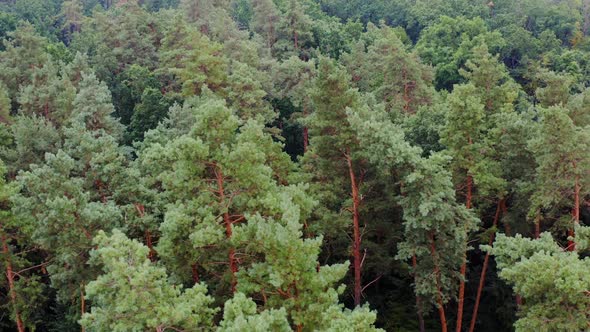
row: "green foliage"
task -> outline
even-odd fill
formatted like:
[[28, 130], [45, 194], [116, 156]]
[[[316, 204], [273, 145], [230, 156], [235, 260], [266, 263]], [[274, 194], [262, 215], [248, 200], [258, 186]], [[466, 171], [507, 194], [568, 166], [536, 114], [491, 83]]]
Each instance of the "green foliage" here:
[[566, 207], [573, 209], [576, 182], [582, 189], [582, 196], [586, 196], [588, 178], [584, 170], [590, 161], [587, 156], [590, 145], [590, 138], [586, 129], [577, 127], [568, 115], [568, 110], [559, 106], [541, 110], [541, 123], [536, 135], [529, 142], [529, 146], [535, 157], [537, 165], [535, 184], [535, 191], [531, 199], [532, 203], [529, 218], [535, 218], [541, 211], [546, 211], [550, 216], [555, 209]]
[[496, 240], [493, 249], [488, 248], [496, 258], [501, 277], [513, 286], [515, 292], [526, 299], [519, 314], [519, 319], [515, 324], [515, 330], [520, 331], [526, 331], [532, 329], [538, 329], [550, 331], [568, 330], [582, 330], [586, 328], [589, 317], [590, 300], [588, 296], [588, 271], [590, 271], [590, 260], [580, 258], [577, 252], [566, 252], [554, 241], [549, 233], [543, 233], [539, 240], [531, 240], [518, 236], [510, 238], [500, 234]]
[[164, 330], [173, 329], [187, 329], [212, 330], [212, 319], [216, 310], [209, 308], [213, 300], [207, 293], [206, 285], [200, 284], [183, 290], [180, 286], [168, 283], [166, 269], [153, 263], [148, 259], [149, 249], [138, 242], [127, 238], [122, 232], [115, 229], [110, 237], [103, 232], [99, 232], [94, 241], [98, 248], [91, 253], [90, 264], [100, 266], [103, 274], [86, 286], [87, 296], [94, 304], [91, 312], [84, 314], [80, 322], [86, 328], [91, 331], [144, 331], [148, 329]]
[[476, 47], [484, 44], [488, 46], [492, 54], [496, 54], [504, 47], [505, 42], [500, 33], [496, 31], [490, 32], [482, 19], [478, 18], [472, 19], [458, 18], [454, 18], [443, 16], [438, 23], [426, 28], [416, 46], [416, 49], [421, 58], [427, 63], [432, 65], [435, 69], [435, 80], [437, 88], [450, 90], [453, 84], [464, 82], [459, 74], [459, 70], [467, 61], [473, 57], [473, 51]]
[[[590, 0], [471, 1], [467, 0], [0, 0], [0, 243], [0, 330], [71, 331], [82, 325], [89, 331], [199, 330], [314, 331], [436, 330], [440, 323], [457, 326], [453, 304], [464, 299], [464, 325], [473, 314], [474, 330], [507, 330], [517, 318], [515, 330], [583, 330], [588, 328], [588, 260], [590, 109]], [[499, 234], [493, 248], [479, 245]], [[547, 230], [551, 232], [534, 241], [526, 238]], [[464, 280], [465, 292], [457, 295]]]

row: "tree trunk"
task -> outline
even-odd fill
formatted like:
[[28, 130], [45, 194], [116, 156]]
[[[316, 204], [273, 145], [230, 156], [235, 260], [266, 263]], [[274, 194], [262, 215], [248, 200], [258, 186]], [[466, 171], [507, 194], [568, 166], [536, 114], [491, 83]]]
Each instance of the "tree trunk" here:
[[[81, 317], [82, 317], [86, 310], [85, 300], [84, 291], [84, 284], [81, 284], [80, 287], [80, 303]], [[84, 326], [81, 326], [81, 332], [85, 332], [85, 330]]]
[[[576, 247], [575, 238], [575, 227], [579, 225], [580, 215], [580, 189], [581, 191], [580, 184], [580, 180], [578, 175], [575, 179], [574, 194], [574, 205], [573, 209], [572, 214], [574, 221], [574, 227], [569, 230], [569, 236], [575, 239], [569, 240], [568, 247], [568, 251], [575, 251]], [[576, 169], [576, 164], [574, 161], [574, 169]]]
[[353, 203], [352, 209], [353, 217], [353, 258], [354, 280], [354, 302], [355, 306], [361, 305], [361, 262], [360, 247], [361, 243], [360, 232], [359, 209], [360, 203], [360, 198], [358, 190], [358, 186], [351, 158], [349, 154], [345, 155], [347, 161], [351, 185], [351, 191]]
[[[144, 235], [145, 237], [146, 244], [149, 250], [148, 257], [150, 261], [154, 262], [156, 257], [156, 252], [153, 246], [152, 237], [151, 232], [147, 228]], [[140, 218], [144, 218], [145, 214], [145, 207], [143, 204], [135, 203], [135, 207], [138, 213]]]
[[[475, 327], [482, 292], [485, 281], [486, 275], [489, 259], [490, 254], [488, 251], [485, 256], [481, 274], [474, 307], [469, 331], [473, 332]], [[498, 221], [503, 210], [503, 206], [505, 205], [505, 199], [501, 199], [498, 204], [496, 212], [494, 217], [493, 224], [493, 228], [497, 227]], [[492, 246], [496, 233], [494, 232], [490, 237], [488, 244], [490, 246]]]
[[146, 244], [149, 250], [148, 257], [151, 260], [149, 261], [155, 262], [156, 258], [156, 252], [153, 246], [152, 237], [151, 233], [148, 228], [145, 232]]
[[18, 308], [17, 301], [17, 296], [15, 287], [14, 282], [14, 274], [12, 266], [10, 257], [10, 253], [7, 242], [6, 236], [3, 234], [1, 239], [3, 248], [2, 249], [4, 256], [5, 254], [6, 273], [9, 289], [10, 299], [12, 303], [13, 309], [15, 313], [15, 316], [17, 327], [18, 332], [24, 332], [25, 328]]
[[466, 207], [467, 209], [471, 209], [472, 204], [472, 200], [473, 182], [473, 177], [470, 175], [468, 175], [467, 178], [467, 186], [466, 203]]
[[447, 323], [446, 316], [443, 304], [442, 296], [442, 292], [440, 286], [440, 267], [439, 267], [433, 233], [431, 231], [430, 236], [431, 257], [432, 256], [434, 264], [434, 270], [436, 282], [437, 294], [437, 302], [439, 315], [441, 323], [441, 332], [447, 332]]
[[[425, 324], [422, 309], [422, 300], [420, 296], [416, 295], [416, 300], [417, 312], [419, 324], [419, 331], [421, 332], [425, 332]], [[416, 277], [415, 270], [417, 266], [417, 260], [416, 255], [413, 255], [412, 260], [412, 265], [414, 269], [414, 278], [416, 284]]]
[[[223, 217], [224, 223], [226, 230], [226, 237], [228, 240], [231, 239], [233, 231], [231, 218], [227, 209], [228, 208], [223, 206], [226, 204], [226, 200], [224, 188], [224, 179], [222, 171], [220, 167], [216, 166], [215, 172], [218, 188], [218, 195], [220, 206], [224, 210]], [[236, 274], [238, 270], [237, 263], [235, 257], [235, 248], [230, 248], [228, 256], [231, 275], [231, 292], [235, 294], [237, 282], [236, 278]]]
[[[458, 299], [458, 306], [457, 317], [456, 332], [461, 332], [462, 328], [462, 323], [464, 307], [465, 286], [466, 270], [466, 252], [464, 256], [460, 271], [462, 279], [461, 279], [460, 283]], [[472, 203], [473, 180], [472, 176], [468, 174], [467, 177], [467, 183], [466, 206], [467, 209], [471, 209]]]

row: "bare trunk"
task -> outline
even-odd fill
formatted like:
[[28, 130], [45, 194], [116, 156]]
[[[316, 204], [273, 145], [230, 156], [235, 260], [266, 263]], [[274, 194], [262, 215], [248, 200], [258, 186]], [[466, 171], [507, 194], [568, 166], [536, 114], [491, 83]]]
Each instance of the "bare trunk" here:
[[9, 289], [9, 293], [15, 315], [18, 332], [24, 332], [25, 328], [18, 308], [17, 301], [17, 296], [15, 287], [14, 282], [14, 274], [10, 257], [10, 252], [8, 246], [6, 237], [3, 233], [1, 241], [3, 246], [2, 250], [4, 255], [5, 255], [6, 273]]
[[150, 260], [150, 261], [154, 262], [156, 259], [156, 252], [153, 246], [152, 237], [151, 232], [148, 230], [145, 231], [146, 244], [149, 250], [148, 257]]
[[[486, 275], [489, 259], [490, 254], [488, 251], [485, 256], [481, 274], [474, 307], [469, 331], [473, 332], [474, 330], [477, 318], [478, 310], [485, 281]], [[505, 199], [501, 199], [498, 204], [493, 223], [493, 228], [497, 227], [498, 221], [503, 210], [504, 210], [503, 206], [505, 205]], [[490, 246], [492, 245], [495, 237], [495, 231], [490, 237], [488, 244]]]
[[360, 198], [358, 190], [358, 186], [352, 163], [350, 156], [346, 153], [346, 158], [348, 166], [351, 185], [351, 191], [353, 203], [352, 209], [353, 217], [353, 258], [354, 280], [354, 302], [355, 306], [361, 305], [361, 260], [360, 247], [361, 243], [360, 234], [359, 208], [360, 204]]
[[[228, 257], [231, 274], [231, 287], [232, 293], [235, 293], [237, 284], [236, 275], [238, 269], [235, 257], [235, 248], [230, 248]], [[217, 165], [215, 172], [218, 188], [218, 192], [220, 205], [223, 209], [223, 205], [226, 204], [226, 200], [224, 188], [224, 179], [222, 171]], [[223, 217], [224, 223], [226, 230], [226, 235], [227, 239], [231, 239], [233, 230], [232, 229], [232, 223], [231, 218], [226, 208]]]
[[[462, 324], [464, 307], [465, 288], [466, 270], [466, 254], [464, 254], [463, 263], [460, 270], [461, 276], [458, 298], [458, 306], [457, 317], [456, 332], [460, 332], [462, 328]], [[471, 209], [472, 203], [473, 179], [471, 175], [467, 175], [467, 183], [466, 206], [467, 209]], [[470, 142], [471, 145], [471, 139]]]

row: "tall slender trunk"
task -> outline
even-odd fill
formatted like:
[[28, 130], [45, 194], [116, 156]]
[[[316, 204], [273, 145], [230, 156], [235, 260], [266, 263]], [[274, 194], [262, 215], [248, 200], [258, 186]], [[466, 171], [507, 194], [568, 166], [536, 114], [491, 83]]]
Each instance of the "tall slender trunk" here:
[[[477, 318], [478, 310], [485, 281], [486, 275], [489, 259], [490, 254], [488, 250], [485, 256], [481, 274], [474, 307], [469, 331], [473, 332], [474, 330]], [[503, 210], [504, 210], [503, 206], [505, 205], [505, 200], [504, 198], [499, 201], [493, 222], [493, 228], [497, 227], [498, 221]], [[490, 246], [492, 245], [495, 237], [495, 231], [490, 237], [488, 244]]]
[[[216, 166], [215, 172], [218, 188], [218, 195], [220, 206], [225, 210], [223, 214], [223, 218], [226, 231], [226, 238], [231, 239], [233, 231], [231, 218], [227, 209], [222, 207], [226, 204], [226, 200], [224, 186], [224, 179], [222, 171], [220, 167]], [[232, 293], [235, 293], [237, 284], [236, 274], [238, 270], [237, 263], [235, 257], [235, 248], [230, 248], [228, 256], [230, 269], [231, 273], [231, 287]]]
[[[574, 220], [574, 225], [569, 231], [569, 236], [575, 239], [569, 240], [568, 247], [569, 251], [575, 251], [576, 247], [575, 238], [575, 227], [579, 225], [580, 215], [580, 180], [579, 176], [575, 176], [574, 195], [574, 206], [572, 211], [572, 215]], [[573, 165], [576, 170], [576, 164], [574, 161]]]
[[537, 212], [537, 216], [535, 218], [535, 237], [537, 240], [540, 236], [540, 231], [541, 219], [540, 212]]
[[[420, 296], [416, 295], [416, 300], [417, 312], [419, 324], [419, 331], [421, 332], [425, 332], [425, 324], [422, 309], [422, 300]], [[416, 284], [416, 275], [415, 271], [417, 266], [417, 259], [415, 253], [412, 258], [412, 265], [414, 269], [414, 278]]]
[[354, 280], [354, 303], [356, 307], [361, 304], [361, 262], [360, 247], [361, 243], [360, 232], [359, 209], [360, 203], [360, 197], [358, 189], [358, 185], [350, 155], [347, 153], [345, 156], [347, 161], [351, 185], [351, 192], [353, 203], [352, 209], [353, 217], [353, 258]]
[[8, 247], [6, 235], [2, 234], [2, 251], [5, 256], [6, 272], [7, 279], [9, 288], [9, 293], [15, 315], [18, 332], [24, 332], [25, 328], [18, 308], [17, 301], [17, 296], [15, 287], [14, 282], [14, 274], [10, 257], [10, 252]]
[[[460, 269], [461, 277], [458, 299], [458, 306], [457, 317], [456, 332], [461, 332], [462, 328], [462, 324], [464, 307], [465, 288], [466, 268], [466, 253], [464, 253], [463, 262]], [[471, 209], [472, 203], [473, 179], [472, 176], [468, 174], [467, 177], [467, 184], [466, 207], [467, 209]], [[471, 145], [471, 139], [470, 142]]]
[[430, 243], [431, 254], [434, 264], [434, 270], [436, 283], [437, 293], [437, 298], [438, 310], [441, 323], [441, 332], [447, 332], [447, 323], [446, 316], [443, 304], [441, 287], [440, 284], [440, 269], [437, 257], [436, 249], [433, 232], [429, 233]]
[[473, 178], [471, 175], [467, 175], [467, 186], [466, 203], [466, 207], [467, 209], [471, 209], [472, 204], [472, 200], [473, 182]]

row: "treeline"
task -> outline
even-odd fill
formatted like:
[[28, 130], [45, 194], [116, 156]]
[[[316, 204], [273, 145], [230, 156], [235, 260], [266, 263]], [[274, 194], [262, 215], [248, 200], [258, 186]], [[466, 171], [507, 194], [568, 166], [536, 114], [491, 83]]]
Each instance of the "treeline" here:
[[204, 0], [4, 0], [0, 2], [0, 203], [1, 329], [20, 331], [434, 331], [581, 331], [590, 327], [590, 223], [590, 168], [590, 1], [487, 1]]

